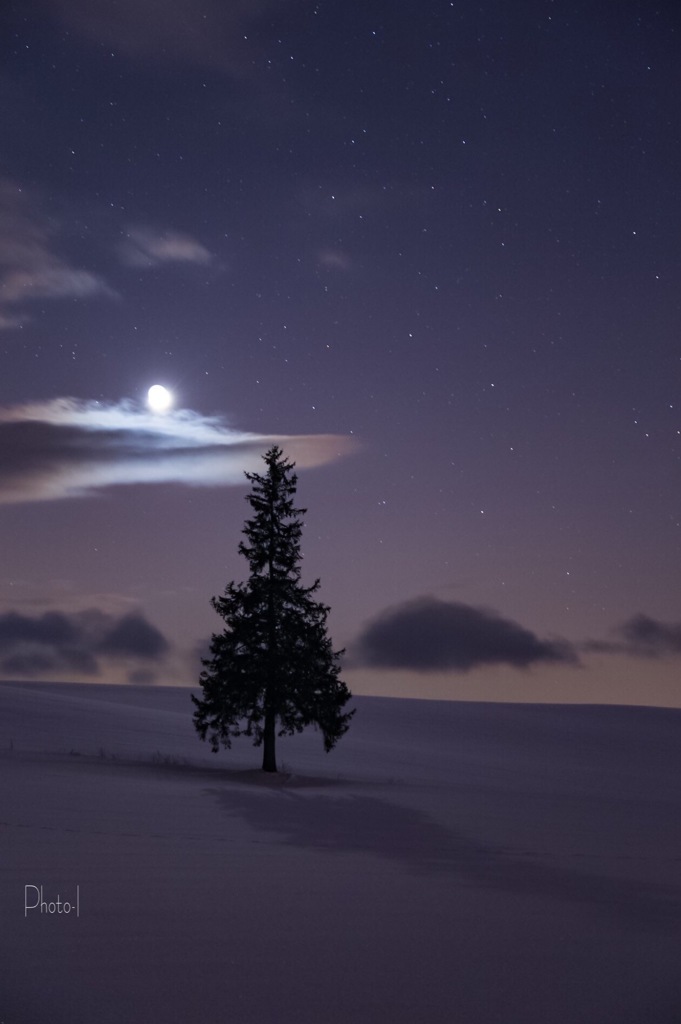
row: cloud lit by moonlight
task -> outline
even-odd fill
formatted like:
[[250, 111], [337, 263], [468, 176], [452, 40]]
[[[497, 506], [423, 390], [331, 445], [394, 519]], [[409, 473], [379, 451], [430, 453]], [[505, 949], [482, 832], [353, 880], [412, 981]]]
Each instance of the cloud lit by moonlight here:
[[340, 435], [266, 435], [230, 429], [220, 417], [209, 417], [190, 410], [174, 410], [169, 405], [163, 415], [125, 401], [113, 405], [62, 397], [47, 402], [0, 408], [0, 504], [41, 501], [90, 496], [104, 488], [125, 484], [178, 483], [190, 486], [218, 486], [244, 484], [244, 473], [262, 470], [261, 455], [276, 443], [300, 469], [323, 465], [351, 452], [357, 446], [353, 438]]

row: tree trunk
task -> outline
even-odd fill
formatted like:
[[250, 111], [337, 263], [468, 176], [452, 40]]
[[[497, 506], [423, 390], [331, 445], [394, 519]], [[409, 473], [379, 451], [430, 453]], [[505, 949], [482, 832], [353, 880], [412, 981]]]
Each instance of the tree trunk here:
[[276, 730], [275, 727], [276, 717], [273, 711], [267, 711], [265, 716], [264, 739], [264, 744], [262, 770], [268, 772], [277, 772], [275, 749]]

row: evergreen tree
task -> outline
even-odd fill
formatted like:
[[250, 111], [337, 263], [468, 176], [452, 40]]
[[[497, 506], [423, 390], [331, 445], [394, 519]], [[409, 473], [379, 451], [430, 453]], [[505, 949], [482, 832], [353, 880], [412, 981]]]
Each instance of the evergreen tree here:
[[275, 445], [264, 456], [267, 474], [245, 473], [253, 489], [246, 499], [255, 513], [242, 529], [246, 540], [239, 543], [239, 553], [248, 560], [250, 571], [247, 583], [229, 582], [222, 597], [213, 597], [211, 604], [227, 624], [223, 632], [212, 636], [209, 658], [201, 660], [205, 668], [200, 677], [203, 699], [191, 696], [196, 708], [192, 719], [202, 740], [209, 736], [214, 753], [220, 746], [231, 747], [231, 739], [242, 734], [253, 737], [255, 746], [263, 745], [263, 771], [276, 772], [275, 735], [292, 735], [310, 724], [321, 729], [327, 753], [347, 730], [354, 711], [342, 712], [351, 695], [339, 676], [341, 651], [334, 652], [325, 625], [330, 608], [312, 598], [321, 581], [304, 588], [300, 579], [302, 515], [307, 511], [293, 507], [297, 478], [281, 450]]

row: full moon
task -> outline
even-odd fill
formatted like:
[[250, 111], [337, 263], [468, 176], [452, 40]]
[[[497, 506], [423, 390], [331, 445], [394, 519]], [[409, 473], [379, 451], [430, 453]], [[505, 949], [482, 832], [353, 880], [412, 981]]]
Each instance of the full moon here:
[[149, 388], [147, 398], [150, 409], [154, 412], [162, 413], [168, 411], [172, 403], [172, 395], [163, 385], [155, 384]]

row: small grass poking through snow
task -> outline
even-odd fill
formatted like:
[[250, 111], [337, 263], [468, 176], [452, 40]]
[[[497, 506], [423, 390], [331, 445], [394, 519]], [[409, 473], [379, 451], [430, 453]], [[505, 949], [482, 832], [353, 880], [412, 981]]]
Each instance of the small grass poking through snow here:
[[187, 758], [161, 754], [161, 752], [157, 750], [152, 756], [152, 763], [161, 765], [176, 766], [187, 766], [190, 762], [186, 759]]

